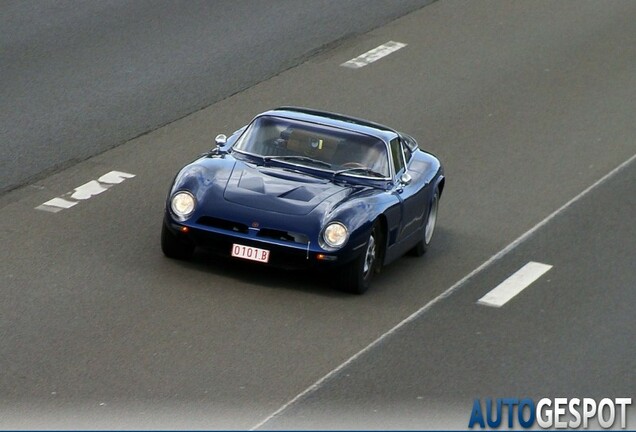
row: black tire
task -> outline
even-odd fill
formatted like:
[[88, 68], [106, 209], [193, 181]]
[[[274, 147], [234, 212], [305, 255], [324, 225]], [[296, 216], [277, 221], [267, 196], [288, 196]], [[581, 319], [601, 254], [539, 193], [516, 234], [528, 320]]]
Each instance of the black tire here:
[[164, 222], [162, 227], [161, 238], [161, 247], [165, 256], [170, 258], [182, 260], [187, 260], [191, 258], [195, 248], [193, 244], [189, 244], [182, 241], [166, 227]]
[[374, 274], [379, 270], [381, 263], [381, 247], [383, 239], [382, 230], [377, 222], [373, 227], [370, 235], [365, 246], [365, 252], [352, 262], [338, 269], [338, 286], [341, 291], [357, 294], [364, 294], [369, 288]]
[[412, 250], [412, 253], [416, 256], [423, 256], [427, 251], [432, 240], [437, 220], [440, 194], [438, 189], [436, 189], [430, 204], [425, 226], [422, 232], [422, 237], [420, 240]]

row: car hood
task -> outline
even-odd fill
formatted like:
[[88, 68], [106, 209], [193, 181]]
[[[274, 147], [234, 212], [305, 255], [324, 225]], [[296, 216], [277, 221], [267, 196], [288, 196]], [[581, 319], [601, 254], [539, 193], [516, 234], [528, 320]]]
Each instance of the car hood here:
[[240, 161], [237, 161], [227, 182], [223, 196], [227, 201], [256, 209], [292, 215], [306, 215], [316, 208], [320, 204], [328, 200], [339, 202], [351, 193], [351, 188], [344, 186], [337, 185], [326, 179], [315, 177], [299, 171], [281, 168], [253, 166]]

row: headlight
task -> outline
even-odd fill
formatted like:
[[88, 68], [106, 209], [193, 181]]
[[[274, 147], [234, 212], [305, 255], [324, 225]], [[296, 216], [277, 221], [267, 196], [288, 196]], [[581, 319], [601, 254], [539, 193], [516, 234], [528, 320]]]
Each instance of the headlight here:
[[331, 222], [325, 229], [323, 233], [323, 239], [326, 244], [330, 247], [334, 248], [338, 248], [342, 246], [346, 243], [348, 235], [348, 230], [342, 223], [338, 222]]
[[194, 210], [195, 206], [195, 200], [192, 194], [188, 192], [182, 191], [177, 193], [172, 197], [171, 204], [171, 208], [174, 214], [179, 218], [183, 220], [190, 216]]

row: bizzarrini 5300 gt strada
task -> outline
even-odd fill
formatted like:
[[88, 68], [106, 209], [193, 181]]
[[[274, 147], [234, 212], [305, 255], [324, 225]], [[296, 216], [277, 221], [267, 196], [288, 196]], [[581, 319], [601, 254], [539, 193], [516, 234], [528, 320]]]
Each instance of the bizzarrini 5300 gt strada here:
[[333, 272], [343, 290], [358, 293], [366, 292], [375, 272], [410, 250], [423, 256], [432, 240], [445, 181], [442, 165], [436, 157], [420, 149], [414, 138], [382, 125], [338, 114], [293, 107], [284, 107], [262, 113], [229, 137], [216, 136], [217, 147], [180, 170], [174, 180], [167, 199], [161, 241], [163, 253], [170, 258], [188, 259], [197, 246], [259, 265], [268, 265], [286, 268], [326, 268]]

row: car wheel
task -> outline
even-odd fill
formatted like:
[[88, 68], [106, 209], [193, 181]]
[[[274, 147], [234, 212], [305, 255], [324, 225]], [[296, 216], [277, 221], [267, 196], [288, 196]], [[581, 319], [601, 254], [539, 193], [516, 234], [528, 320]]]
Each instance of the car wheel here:
[[164, 254], [167, 257], [175, 259], [186, 260], [192, 257], [195, 248], [194, 245], [183, 242], [173, 233], [167, 228], [166, 229], [165, 222], [162, 227], [161, 238], [161, 247]]
[[436, 189], [430, 204], [426, 224], [423, 230], [421, 239], [413, 249], [414, 255], [421, 256], [425, 254], [432, 240], [437, 221], [439, 201], [439, 191]]
[[377, 222], [372, 229], [372, 230], [363, 252], [359, 257], [339, 270], [339, 288], [343, 291], [358, 294], [364, 294], [369, 288], [374, 274], [379, 269], [380, 263], [380, 247], [382, 243], [382, 230]]

